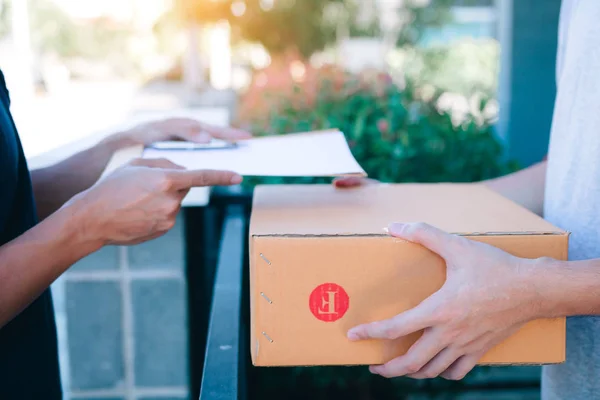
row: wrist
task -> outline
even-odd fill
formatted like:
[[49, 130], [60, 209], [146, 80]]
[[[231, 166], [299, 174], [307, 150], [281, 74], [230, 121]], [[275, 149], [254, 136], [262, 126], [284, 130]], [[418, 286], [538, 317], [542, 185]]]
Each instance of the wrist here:
[[87, 249], [90, 249], [90, 253], [97, 251], [107, 243], [100, 234], [100, 230], [96, 228], [97, 222], [93, 216], [92, 207], [86, 199], [87, 190], [71, 198], [61, 209], [60, 212], [67, 217], [68, 221], [67, 226], [67, 230], [71, 238], [80, 245]]
[[535, 306], [534, 318], [552, 318], [566, 316], [565, 312], [561, 310], [560, 303], [560, 296], [565, 287], [561, 283], [562, 281], [564, 285], [564, 278], [560, 275], [561, 267], [561, 262], [551, 258], [543, 257], [538, 259], [524, 260], [527, 270], [526, 274], [532, 294], [532, 301]]
[[145, 144], [138, 139], [136, 139], [136, 135], [134, 135], [129, 131], [124, 131], [122, 132], [118, 132], [111, 135], [104, 139], [101, 144], [107, 147], [111, 152], [115, 152], [119, 150], [127, 147]]

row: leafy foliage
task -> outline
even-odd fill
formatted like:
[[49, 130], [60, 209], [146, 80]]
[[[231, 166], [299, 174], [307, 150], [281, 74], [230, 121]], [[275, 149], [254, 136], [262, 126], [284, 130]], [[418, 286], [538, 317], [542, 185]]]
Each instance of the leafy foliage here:
[[278, 53], [293, 47], [306, 57], [320, 49], [333, 40], [335, 31], [325, 20], [323, 11], [327, 4], [338, 2], [342, 0], [292, 0], [274, 1], [269, 7], [265, 7], [265, 3], [258, 0], [220, 0], [212, 1], [196, 0], [179, 0], [179, 7], [184, 10], [187, 18], [206, 23], [226, 20], [230, 23], [234, 40], [244, 40], [261, 43], [269, 52]]
[[[374, 37], [382, 33], [379, 17], [380, 8], [377, 1], [373, 0], [177, 0], [177, 8], [185, 19], [208, 23], [224, 20], [230, 21], [234, 38], [260, 43], [272, 54], [282, 53], [291, 49], [297, 51], [305, 58], [333, 43], [342, 36], [356, 37], [363, 36]], [[413, 0], [407, 0], [399, 3], [395, 12], [398, 13], [392, 38], [399, 47], [417, 45], [425, 29], [441, 27], [452, 19], [450, 9], [456, 0], [432, 0], [428, 2]]]
[[266, 11], [260, 8], [258, 0], [247, 1], [247, 12], [235, 20], [234, 29], [238, 30], [238, 36], [242, 36], [247, 40], [261, 43], [270, 53], [281, 53], [292, 45], [305, 57], [320, 49], [334, 40], [335, 31], [333, 26], [329, 25], [324, 18], [323, 8], [325, 3], [321, 0], [302, 0], [277, 2], [270, 11]]
[[[370, 71], [357, 76], [328, 67], [310, 72], [306, 76], [303, 84], [295, 84], [286, 92], [277, 86], [273, 92], [263, 89], [265, 100], [245, 122], [256, 132], [266, 135], [334, 128], [344, 132], [355, 157], [371, 177], [386, 182], [469, 182], [492, 178], [512, 170], [514, 166], [503, 159], [503, 148], [495, 135], [491, 121], [484, 115], [488, 101], [483, 99], [468, 113], [458, 120], [449, 112], [441, 110], [438, 105], [442, 92], [434, 89], [420, 87], [410, 80], [402, 84], [396, 83], [388, 74]], [[249, 179], [249, 183], [282, 183], [296, 180], [280, 178]], [[302, 182], [321, 182], [321, 179], [305, 178]], [[257, 113], [258, 108], [268, 110], [263, 114]]]
[[272, 54], [278, 54], [293, 50], [306, 58], [336, 41], [340, 29], [352, 36], [372, 36], [379, 33], [379, 25], [375, 15], [365, 21], [361, 13], [361, 0], [211, 0], [178, 0], [177, 7], [186, 19], [207, 23], [223, 20], [228, 20], [232, 28], [232, 38], [236, 41], [247, 41], [260, 43]]

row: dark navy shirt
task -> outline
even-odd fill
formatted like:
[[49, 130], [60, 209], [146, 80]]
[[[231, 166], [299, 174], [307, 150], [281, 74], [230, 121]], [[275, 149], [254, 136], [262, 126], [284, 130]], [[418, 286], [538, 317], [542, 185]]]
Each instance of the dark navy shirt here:
[[[0, 329], [0, 400], [29, 399], [57, 400], [62, 398], [59, 373], [56, 328], [50, 290], [46, 290], [38, 299], [6, 325]], [[0, 70], [0, 246], [18, 237], [37, 223], [36, 213], [29, 172], [18, 135], [9, 111], [9, 97], [2, 72]], [[28, 268], [25, 264], [20, 268]]]

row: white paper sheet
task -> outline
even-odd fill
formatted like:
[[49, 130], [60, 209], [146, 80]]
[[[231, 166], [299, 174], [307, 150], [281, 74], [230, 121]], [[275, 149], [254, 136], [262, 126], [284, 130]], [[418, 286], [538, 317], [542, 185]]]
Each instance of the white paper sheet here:
[[230, 149], [196, 150], [159, 150], [152, 148], [144, 149], [143, 158], [165, 158], [188, 169], [203, 169], [230, 170], [245, 176], [258, 176], [305, 177], [351, 175], [365, 175], [364, 171], [353, 157], [344, 136], [340, 131], [328, 131], [282, 135], [278, 136], [255, 138], [238, 142], [238, 147]]

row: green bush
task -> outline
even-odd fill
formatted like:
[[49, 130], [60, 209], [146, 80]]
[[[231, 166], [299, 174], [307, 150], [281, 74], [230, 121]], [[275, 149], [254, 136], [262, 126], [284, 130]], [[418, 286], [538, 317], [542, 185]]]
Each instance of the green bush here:
[[[297, 84], [291, 93], [284, 94], [280, 91], [264, 94], [269, 99], [266, 113], [252, 115], [248, 121], [254, 132], [260, 135], [267, 135], [335, 128], [341, 130], [345, 134], [353, 154], [370, 177], [386, 182], [471, 182], [495, 177], [513, 170], [516, 165], [505, 160], [501, 143], [495, 136], [492, 120], [484, 115], [488, 100], [479, 100], [477, 105], [459, 117], [439, 108], [439, 99], [443, 93], [430, 86], [420, 87], [410, 81], [401, 85], [394, 82], [390, 76], [383, 73], [371, 72], [356, 76], [328, 72], [316, 73], [316, 78], [303, 84]], [[248, 184], [301, 182], [312, 183], [327, 181], [321, 178], [254, 178], [248, 180]]]

